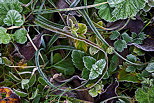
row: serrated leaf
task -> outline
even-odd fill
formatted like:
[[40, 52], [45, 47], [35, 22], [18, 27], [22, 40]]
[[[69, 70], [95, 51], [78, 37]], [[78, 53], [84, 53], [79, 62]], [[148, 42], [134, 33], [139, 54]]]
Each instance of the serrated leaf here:
[[127, 58], [129, 61], [136, 62], [137, 61], [137, 57], [131, 54], [129, 54], [128, 56], [127, 54]]
[[6, 16], [7, 12], [10, 10], [15, 10], [19, 12], [23, 12], [21, 11], [23, 10], [21, 5], [19, 1], [20, 0], [0, 0], [0, 16], [1, 14], [0, 19], [0, 25], [3, 25], [4, 24], [3, 21]]
[[2, 27], [0, 27], [0, 44], [4, 43], [2, 44], [8, 44], [11, 40], [11, 38], [9, 34], [5, 32], [7, 32], [7, 29], [6, 29]]
[[141, 87], [143, 88], [139, 88], [135, 93], [135, 96], [136, 98], [139, 103], [153, 103], [154, 99], [154, 87]]
[[27, 31], [26, 30], [22, 28], [23, 29], [16, 30], [16, 32], [14, 34], [14, 38], [17, 43], [24, 44], [27, 40], [27, 36], [26, 38]]
[[106, 63], [105, 59], [100, 59], [102, 60], [98, 60], [95, 64], [92, 65], [92, 69], [96, 71], [97, 73], [101, 75], [106, 65]]
[[20, 26], [23, 25], [24, 21], [22, 20], [22, 16], [21, 15], [18, 11], [14, 10], [9, 10], [7, 14], [5, 20], [4, 18], [4, 23], [8, 26], [14, 26], [12, 25], [16, 26]]
[[117, 55], [113, 55], [113, 57], [111, 58], [109, 67], [108, 72], [111, 73], [116, 70], [116, 69], [119, 64], [119, 59]]
[[78, 23], [78, 28], [77, 33], [82, 34], [86, 34], [87, 30], [87, 26], [86, 25], [82, 23]]
[[142, 32], [138, 34], [139, 38], [142, 40], [146, 39], [146, 34], [143, 32]]
[[83, 51], [77, 50], [73, 50], [71, 55], [73, 63], [77, 69], [78, 67], [79, 70], [83, 70], [84, 66], [83, 59], [82, 59], [85, 54]]
[[154, 71], [154, 63], [152, 62], [153, 63], [149, 63], [147, 67], [144, 69], [150, 73], [153, 73]]
[[88, 80], [90, 72], [88, 69], [84, 68], [81, 75], [82, 77], [83, 78], [87, 80]]
[[104, 4], [100, 6], [95, 7], [99, 9], [98, 13], [101, 18], [109, 22], [111, 22], [121, 19], [125, 19], [127, 18], [136, 16], [136, 15], [139, 11], [145, 7], [146, 1], [144, 0], [95, 0], [95, 4], [97, 3], [108, 2], [108, 4]]
[[94, 65], [96, 61], [96, 59], [90, 56], [84, 56], [83, 59], [84, 65], [86, 68], [87, 69], [90, 71], [92, 67], [93, 63]]
[[115, 4], [113, 5], [118, 4], [124, 1], [125, 0], [107, 0], [110, 5], [112, 5]]
[[96, 79], [99, 75], [96, 70], [92, 69], [91, 70], [91, 71], [89, 75], [89, 79], [91, 80]]
[[24, 92], [17, 90], [14, 89], [13, 91], [19, 96], [22, 97], [26, 97], [28, 94]]
[[127, 43], [132, 42], [133, 38], [131, 37], [126, 33], [126, 32], [122, 34], [123, 41], [124, 39], [126, 42]]
[[120, 35], [121, 34], [117, 31], [113, 31], [111, 35], [110, 36], [111, 41], [112, 40], [116, 40]]
[[118, 40], [114, 42], [114, 46], [117, 51], [121, 52], [125, 49], [123, 48], [127, 48], [127, 44], [126, 41], [122, 40]]
[[144, 8], [146, 3], [145, 0], [123, 0], [123, 1], [119, 3], [116, 5], [115, 4], [115, 9], [113, 10], [112, 15], [118, 19], [118, 20], [121, 19], [127, 19], [125, 18], [136, 16], [136, 15], [140, 10]]

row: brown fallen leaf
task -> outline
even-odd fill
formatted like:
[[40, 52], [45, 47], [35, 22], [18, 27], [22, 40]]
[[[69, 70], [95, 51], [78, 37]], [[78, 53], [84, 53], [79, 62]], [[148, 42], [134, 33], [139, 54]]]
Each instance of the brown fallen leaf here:
[[[18, 51], [16, 50], [13, 52], [14, 56], [17, 56], [22, 58], [26, 60], [30, 60], [34, 55], [36, 50], [34, 48], [30, 42], [29, 42], [25, 45], [17, 44], [18, 49], [20, 53], [16, 52]], [[32, 39], [34, 40], [32, 40], [36, 47], [39, 48], [41, 45], [41, 35], [37, 35]]]
[[[16, 95], [11, 89], [12, 88], [4, 87], [0, 87], [0, 103], [20, 103], [20, 100], [19, 96]], [[4, 98], [2, 98], [1, 94], [3, 94], [4, 92], [5, 96]]]
[[[129, 23], [122, 29], [128, 29], [131, 31], [129, 32], [134, 32], [138, 34], [142, 29], [144, 27], [144, 23], [142, 19], [138, 16], [137, 15], [136, 20], [130, 20]], [[120, 20], [115, 22], [109, 23], [108, 22], [107, 27], [110, 28], [118, 27], [118, 29], [124, 26], [127, 21], [128, 20]]]

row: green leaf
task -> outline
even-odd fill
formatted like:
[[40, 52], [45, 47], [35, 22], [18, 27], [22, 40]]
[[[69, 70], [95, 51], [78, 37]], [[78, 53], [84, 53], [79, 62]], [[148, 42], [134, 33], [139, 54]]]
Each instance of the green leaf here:
[[110, 5], [113, 5], [118, 4], [124, 1], [125, 0], [107, 0]]
[[125, 18], [136, 16], [136, 15], [139, 11], [140, 10], [144, 8], [146, 3], [145, 0], [134, 0], [136, 1], [132, 0], [124, 0], [124, 1], [116, 5], [115, 4], [115, 8], [112, 13], [113, 16], [119, 19], [127, 19]]
[[19, 96], [22, 97], [26, 97], [28, 94], [24, 92], [17, 90], [14, 89], [13, 91]]
[[117, 31], [113, 31], [111, 35], [110, 36], [111, 41], [112, 40], [116, 40], [120, 35], [121, 34]]
[[20, 82], [21, 80], [11, 72], [9, 72], [9, 76], [16, 82]]
[[[117, 20], [115, 19], [117, 18], [113, 17], [112, 13], [111, 15], [112, 12], [112, 7], [111, 9], [109, 4], [104, 4], [100, 6], [95, 7], [100, 10], [98, 12], [98, 13], [101, 18], [109, 22]], [[95, 0], [95, 4], [102, 3], [103, 2], [107, 2], [107, 0]]]
[[89, 79], [91, 80], [96, 79], [99, 75], [97, 71], [93, 69], [91, 69], [91, 71], [89, 75]]
[[78, 67], [79, 70], [83, 70], [84, 66], [83, 59], [82, 59], [85, 54], [83, 51], [77, 50], [73, 50], [71, 55], [73, 63], [77, 69]]
[[126, 41], [122, 40], [118, 40], [114, 42], [114, 46], [117, 51], [121, 52], [125, 49], [123, 48], [127, 48], [127, 44]]
[[141, 81], [139, 80], [137, 75], [139, 74], [135, 73], [130, 73], [126, 72], [126, 67], [124, 66], [120, 66], [120, 69], [118, 75], [118, 81], [124, 81], [129, 82], [138, 83]]
[[29, 88], [28, 82], [29, 84], [29, 79], [22, 79], [21, 84], [22, 89], [27, 88]]
[[41, 77], [38, 78], [39, 83], [40, 83], [44, 86], [48, 85], [46, 81]]
[[127, 43], [132, 42], [133, 38], [131, 37], [126, 33], [126, 32], [122, 34], [123, 41], [124, 39], [126, 42]]
[[114, 48], [110, 46], [109, 46], [106, 51], [108, 54], [113, 54], [114, 52]]
[[40, 90], [36, 89], [35, 92], [33, 92], [31, 97], [28, 99], [33, 99], [38, 95], [38, 91]]
[[27, 36], [26, 38], [27, 31], [26, 30], [22, 28], [23, 29], [16, 30], [16, 32], [14, 34], [14, 38], [17, 43], [24, 44], [27, 40]]
[[84, 68], [81, 75], [82, 77], [83, 78], [87, 80], [88, 80], [90, 72], [88, 69]]
[[142, 32], [138, 34], [139, 38], [142, 40], [146, 39], [146, 34], [143, 32]]
[[57, 63], [54, 65], [52, 66], [55, 67], [56, 70], [64, 74], [65, 75], [73, 75], [75, 71], [75, 69], [72, 61], [70, 60], [72, 59], [67, 59], [59, 63]]
[[89, 53], [92, 55], [96, 55], [94, 54], [98, 53], [99, 50], [91, 46], [89, 49]]
[[137, 61], [137, 57], [131, 54], [129, 54], [128, 56], [127, 54], [127, 59], [132, 62], [136, 62]]
[[2, 60], [5, 65], [9, 66], [13, 63], [6, 57], [2, 57]]
[[24, 21], [22, 20], [22, 16], [21, 15], [18, 11], [14, 10], [9, 10], [7, 14], [5, 20], [4, 18], [4, 23], [8, 26], [14, 26], [12, 25], [19, 26], [23, 25]]
[[85, 42], [77, 40], [76, 42], [75, 40], [75, 45], [76, 49], [78, 49], [86, 52], [88, 48], [88, 46]]
[[0, 27], [0, 44], [4, 43], [2, 44], [8, 44], [11, 40], [11, 39], [10, 35], [6, 33], [7, 31], [8, 30], [2, 27]]
[[78, 28], [77, 33], [82, 34], [86, 34], [87, 30], [87, 26], [86, 25], [82, 23], [78, 23]]
[[106, 65], [106, 63], [105, 59], [100, 59], [102, 60], [98, 60], [95, 64], [92, 65], [92, 69], [96, 71], [97, 73], [101, 75]]
[[92, 97], [96, 97], [98, 94], [98, 92], [94, 89], [96, 88], [93, 88], [88, 91], [89, 93]]
[[141, 88], [140, 88], [136, 91], [135, 96], [138, 102], [141, 103], [153, 103], [154, 99], [154, 87], [143, 87]]
[[97, 7], [95, 7], [99, 9], [98, 13], [101, 18], [109, 22], [111, 22], [121, 19], [125, 19], [127, 18], [136, 16], [136, 15], [139, 11], [145, 7], [146, 1], [144, 0], [95, 0], [95, 4], [97, 3], [108, 2], [108, 4], [105, 4]]
[[152, 63], [149, 63], [147, 67], [144, 69], [150, 73], [153, 73], [154, 71], [154, 62], [150, 62]]
[[17, 0], [0, 0], [0, 16], [1, 14], [0, 19], [0, 25], [3, 25], [4, 24], [3, 21], [6, 16], [7, 12], [10, 10], [15, 10], [21, 13], [22, 11], [23, 10], [21, 5], [19, 1]]
[[30, 79], [28, 84], [29, 86], [30, 87], [31, 87], [35, 84], [36, 80], [36, 75], [34, 75], [36, 74], [32, 75]]
[[94, 65], [96, 61], [96, 59], [90, 56], [84, 56], [83, 59], [84, 65], [86, 68], [87, 69], [90, 71], [92, 67], [93, 63]]
[[131, 38], [136, 38], [137, 36], [138, 35], [134, 32], [132, 32], [131, 36], [133, 37]]
[[136, 67], [134, 66], [129, 66], [126, 68], [126, 72], [135, 72], [136, 71]]

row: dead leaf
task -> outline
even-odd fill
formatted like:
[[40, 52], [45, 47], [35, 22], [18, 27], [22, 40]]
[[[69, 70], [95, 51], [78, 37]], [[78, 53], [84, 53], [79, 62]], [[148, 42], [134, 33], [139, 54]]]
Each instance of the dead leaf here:
[[[130, 20], [128, 24], [127, 23], [127, 27], [126, 25], [124, 29], [128, 29], [131, 31], [129, 32], [134, 32], [138, 34], [142, 29], [144, 27], [144, 23], [142, 19], [138, 16], [137, 15], [136, 20]], [[127, 21], [128, 20], [120, 20], [115, 22], [109, 23], [108, 22], [107, 27], [110, 28], [118, 27], [118, 29], [124, 26]]]
[[147, 38], [144, 42], [144, 43], [140, 45], [138, 44], [132, 43], [128, 45], [133, 45], [138, 48], [144, 51], [150, 52], [154, 51], [154, 41], [153, 43], [154, 39], [154, 38]]
[[[0, 103], [20, 103], [20, 100], [19, 96], [16, 95], [10, 88], [6, 87], [0, 87], [0, 99]], [[1, 95], [2, 94], [4, 93], [5, 95], [4, 99]]]
[[[35, 51], [36, 51], [30, 42], [29, 42], [25, 45], [17, 44], [18, 48], [20, 53], [16, 52], [18, 51], [16, 49], [14, 53], [13, 51], [14, 56], [17, 56], [22, 58], [26, 60], [30, 60], [34, 55]], [[36, 47], [39, 48], [41, 45], [41, 35], [37, 35], [32, 39], [34, 40], [32, 40]]]

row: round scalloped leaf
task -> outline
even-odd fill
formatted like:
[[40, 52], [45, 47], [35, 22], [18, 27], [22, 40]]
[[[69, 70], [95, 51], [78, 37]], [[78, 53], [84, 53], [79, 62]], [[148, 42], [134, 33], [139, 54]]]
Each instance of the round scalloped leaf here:
[[98, 13], [101, 18], [109, 22], [111, 22], [121, 19], [125, 19], [131, 17], [136, 16], [136, 15], [139, 11], [145, 7], [146, 1], [147, 0], [95, 0], [95, 4], [104, 2], [108, 2], [108, 4], [105, 4], [95, 7], [99, 9]]
[[[111, 11], [112, 13], [112, 10], [109, 5], [110, 4], [104, 4], [100, 6], [95, 7], [100, 10], [98, 12], [98, 13], [101, 18], [107, 21], [111, 22], [116, 20], [116, 18], [112, 16]], [[95, 0], [95, 4], [102, 3], [103, 2], [107, 2], [107, 0]]]
[[126, 41], [122, 40], [118, 40], [114, 42], [114, 46], [117, 51], [121, 52], [125, 49], [123, 48], [127, 48], [127, 44]]
[[8, 26], [12, 26], [10, 25], [14, 26], [12, 25], [19, 26], [23, 25], [24, 21], [22, 20], [22, 16], [21, 15], [18, 11], [14, 10], [12, 10], [8, 11], [8, 12], [5, 19], [2, 21]]
[[17, 43], [24, 44], [27, 40], [27, 36], [26, 38], [27, 31], [26, 30], [22, 28], [22, 29], [17, 30], [14, 34], [14, 38]]
[[[140, 10], [144, 8], [146, 3], [145, 0], [124, 0], [124, 1], [116, 5], [115, 4], [115, 9], [113, 10], [112, 15], [118, 19], [118, 20], [121, 19], [127, 19], [125, 18], [136, 16], [136, 15]], [[119, 0], [115, 0], [117, 1]]]
[[23, 9], [19, 1], [17, 0], [0, 0], [0, 16], [1, 14], [0, 19], [0, 25], [1, 25], [5, 24], [3, 22], [4, 17], [5, 18], [8, 11], [11, 10], [15, 10], [19, 12], [22, 12]]
[[10, 42], [11, 38], [9, 34], [5, 32], [7, 32], [7, 29], [6, 29], [2, 27], [0, 27], [0, 44], [4, 43], [2, 44], [8, 44]]

